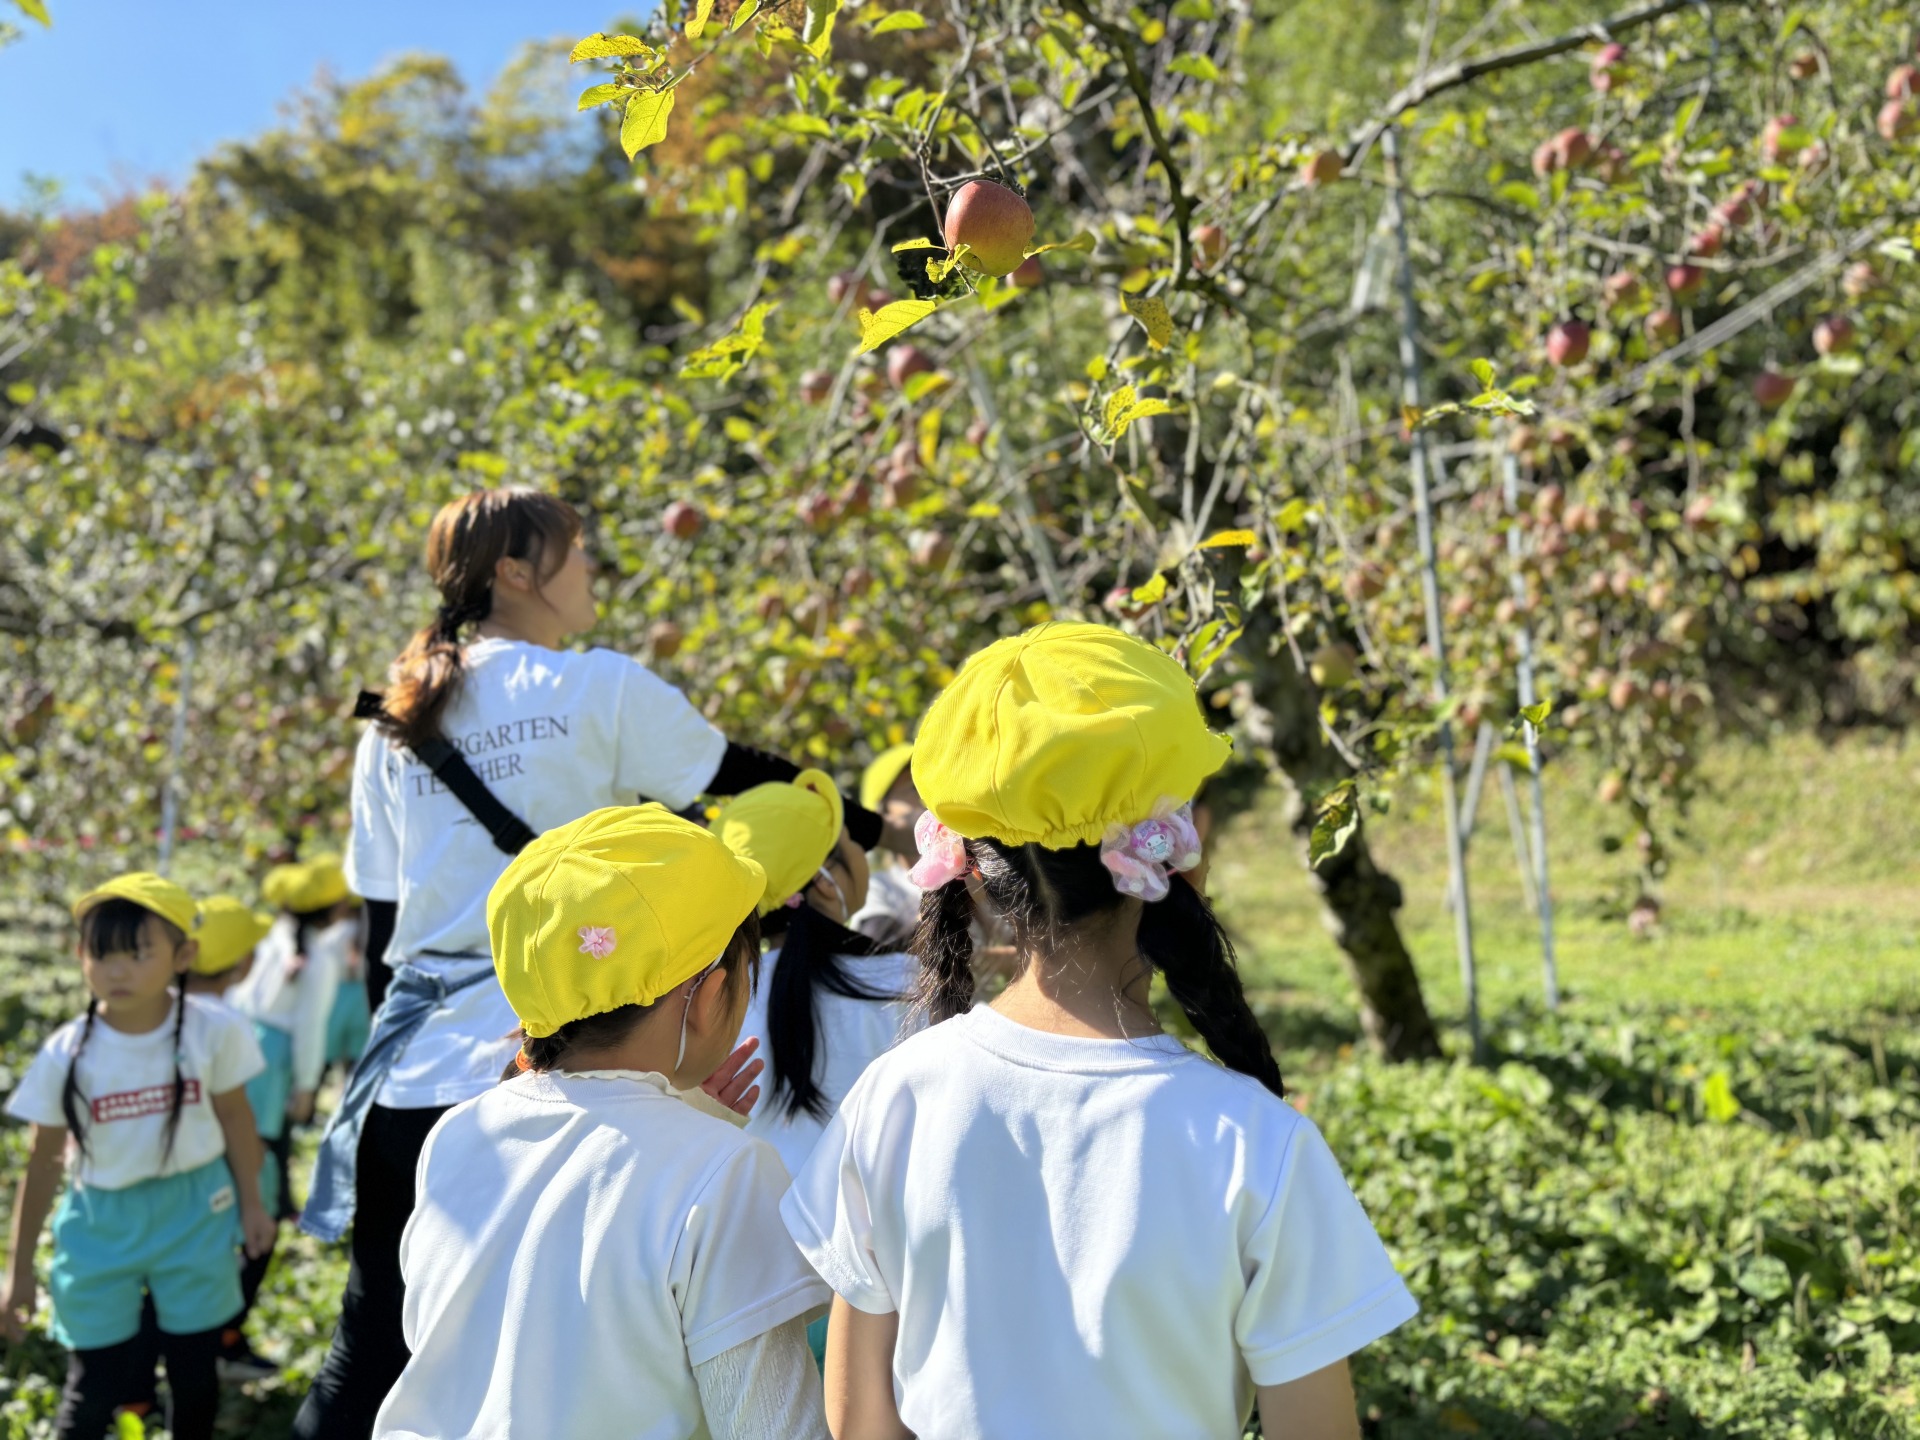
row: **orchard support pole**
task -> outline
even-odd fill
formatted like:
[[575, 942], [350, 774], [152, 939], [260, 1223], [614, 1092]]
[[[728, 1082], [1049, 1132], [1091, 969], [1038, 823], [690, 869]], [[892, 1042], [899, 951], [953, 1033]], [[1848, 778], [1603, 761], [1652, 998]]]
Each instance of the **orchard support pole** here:
[[190, 634], [182, 639], [167, 772], [162, 798], [162, 809], [156, 870], [162, 876], [169, 873], [178, 818], [178, 797], [182, 782], [181, 771], [186, 732], [188, 698], [195, 652], [195, 642]]
[[[1449, 891], [1454, 898], [1454, 926], [1470, 1043], [1476, 1060], [1483, 1057], [1470, 899], [1455, 772], [1455, 740], [1450, 716], [1440, 724], [1441, 773], [1450, 877]], [[1415, 425], [1410, 438], [1411, 477], [1416, 515], [1427, 638], [1435, 667], [1435, 698], [1444, 715], [1450, 687], [1441, 608], [1425, 433]], [[1396, 237], [1402, 316], [1399, 341], [1404, 405], [1417, 410], [1421, 403], [1417, 312], [1396, 131], [1389, 126], [1381, 137], [1388, 182], [1387, 200]]]
[[[1530, 847], [1534, 865], [1534, 888], [1541, 933], [1544, 999], [1549, 1010], [1557, 1009], [1559, 1001], [1553, 910], [1549, 880], [1546, 825], [1538, 728], [1523, 717], [1522, 724], [1530, 778], [1531, 822]], [[1509, 525], [1507, 535], [1510, 564], [1510, 584], [1516, 606], [1520, 611], [1518, 681], [1520, 703], [1523, 709], [1537, 704], [1531, 631], [1525, 610], [1527, 591], [1521, 572], [1521, 536], [1518, 526]], [[1518, 511], [1518, 461], [1510, 449], [1502, 457], [1504, 504], [1510, 516]]]

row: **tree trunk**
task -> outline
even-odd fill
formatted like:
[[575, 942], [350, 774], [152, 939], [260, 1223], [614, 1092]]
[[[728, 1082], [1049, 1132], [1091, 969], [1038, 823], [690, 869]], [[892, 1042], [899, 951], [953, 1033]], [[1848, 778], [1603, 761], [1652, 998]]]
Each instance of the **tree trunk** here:
[[[1357, 827], [1340, 853], [1309, 872], [1323, 903], [1323, 920], [1340, 949], [1359, 996], [1364, 1031], [1382, 1057], [1398, 1061], [1439, 1057], [1443, 1053], [1412, 961], [1394, 918], [1404, 899], [1400, 885], [1373, 862], [1363, 824]], [[1251, 615], [1238, 651], [1253, 670], [1252, 711], [1242, 717], [1252, 738], [1270, 749], [1290, 792], [1288, 817], [1304, 864], [1314, 817], [1312, 799], [1355, 773], [1321, 731], [1317, 688], [1300, 671], [1269, 613]]]

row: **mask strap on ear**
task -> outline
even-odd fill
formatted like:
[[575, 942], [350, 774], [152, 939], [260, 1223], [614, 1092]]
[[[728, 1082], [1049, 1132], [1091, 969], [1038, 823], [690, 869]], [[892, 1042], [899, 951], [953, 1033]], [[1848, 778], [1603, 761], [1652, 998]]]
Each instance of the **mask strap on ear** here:
[[683, 1012], [675, 1063], [670, 1080], [677, 1076], [684, 1059], [687, 1041], [687, 1029], [692, 1000], [700, 987], [721, 962], [717, 959], [697, 976], [688, 990]]
[[824, 881], [831, 888], [842, 911], [842, 923], [851, 918], [851, 912], [843, 891], [826, 866], [822, 865], [818, 870], [816, 878]]

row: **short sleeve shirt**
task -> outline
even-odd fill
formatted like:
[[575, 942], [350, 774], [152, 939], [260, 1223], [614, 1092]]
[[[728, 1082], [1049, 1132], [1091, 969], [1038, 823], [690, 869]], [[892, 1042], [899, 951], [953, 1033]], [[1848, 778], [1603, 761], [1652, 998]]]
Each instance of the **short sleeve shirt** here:
[[1189, 1052], [1168, 1036], [1116, 1041], [1042, 1034], [981, 1006], [908, 1039], [869, 1066], [820, 1140], [781, 1208], [790, 1232], [824, 1279], [856, 1309], [900, 1315], [893, 1374], [902, 1421], [915, 1433], [967, 1440], [1014, 1434], [1238, 1436], [1258, 1385], [1286, 1384], [1335, 1362], [1408, 1320], [1417, 1308], [1315, 1126], [1257, 1083]]
[[225, 1006], [197, 996], [187, 996], [179, 1036], [180, 1107], [171, 1147], [166, 1144], [167, 1120], [174, 1102], [174, 1020], [143, 1034], [123, 1034], [96, 1016], [90, 1027], [84, 1017], [61, 1026], [40, 1049], [6, 1104], [9, 1116], [43, 1126], [68, 1125], [61, 1099], [71, 1065], [78, 1083], [77, 1107], [85, 1134], [84, 1150], [71, 1138], [67, 1161], [78, 1186], [119, 1190], [145, 1180], [195, 1169], [225, 1155], [225, 1138], [211, 1100], [243, 1086], [266, 1067], [250, 1021]]

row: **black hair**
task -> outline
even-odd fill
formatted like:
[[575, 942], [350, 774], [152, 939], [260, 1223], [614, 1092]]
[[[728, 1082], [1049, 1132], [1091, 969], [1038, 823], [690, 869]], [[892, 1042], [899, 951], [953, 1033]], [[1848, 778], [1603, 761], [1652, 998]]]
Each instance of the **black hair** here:
[[[186, 933], [166, 918], [130, 900], [114, 896], [89, 910], [81, 921], [81, 945], [87, 954], [97, 958], [113, 953], [138, 951], [143, 924], [151, 917], [171, 939], [176, 950], [187, 942]], [[78, 1060], [93, 1030], [98, 1011], [98, 999], [90, 995], [85, 1017], [62, 1088], [60, 1109], [81, 1156], [86, 1156], [86, 1098], [80, 1090], [77, 1075]], [[163, 1166], [172, 1153], [185, 1094], [185, 1080], [180, 1067], [181, 1042], [187, 1005], [187, 992], [183, 977], [176, 986], [173, 1032], [173, 1072], [172, 1095], [164, 1132]]]
[[792, 1118], [804, 1113], [818, 1120], [828, 1119], [829, 1103], [814, 1077], [820, 1044], [819, 995], [823, 991], [867, 1002], [901, 1001], [907, 997], [866, 987], [840, 963], [851, 942], [863, 954], [875, 947], [804, 902], [797, 907], [776, 909], [762, 923], [766, 934], [784, 936], [770, 982], [766, 1008], [770, 1103], [779, 1113]]
[[[629, 1004], [566, 1023], [547, 1036], [525, 1039], [520, 1052], [507, 1064], [500, 1079], [506, 1081], [525, 1071], [547, 1072], [556, 1069], [565, 1053], [577, 1045], [591, 1050], [619, 1044], [660, 1002], [645, 1005]], [[740, 983], [743, 973], [749, 988], [757, 982], [760, 933], [758, 918], [751, 914], [739, 925], [716, 964], [726, 972], [729, 991]]]
[[[1164, 977], [1169, 993], [1216, 1057], [1229, 1068], [1252, 1077], [1276, 1095], [1285, 1095], [1281, 1071], [1240, 984], [1233, 944], [1203, 898], [1182, 875], [1173, 874], [1166, 898], [1142, 905], [1137, 941], [1141, 959]], [[965, 841], [965, 849], [992, 904], [1017, 932], [1044, 945], [1057, 943], [1061, 931], [1091, 917], [1117, 910], [1127, 897], [1117, 890], [1096, 846], [1085, 844], [1058, 850], [982, 839]], [[917, 1003], [933, 1024], [969, 1010], [973, 997], [971, 900], [964, 877], [925, 894], [913, 949], [921, 964]]]

